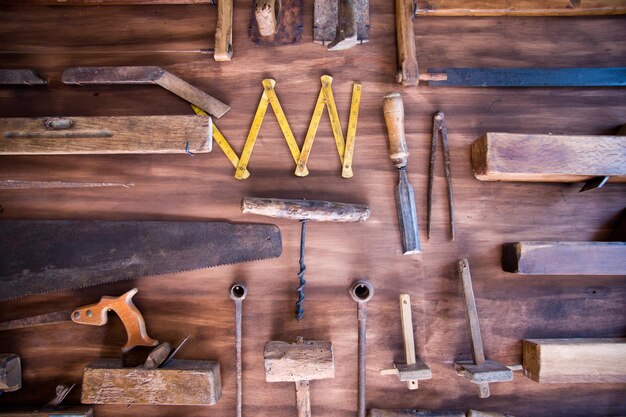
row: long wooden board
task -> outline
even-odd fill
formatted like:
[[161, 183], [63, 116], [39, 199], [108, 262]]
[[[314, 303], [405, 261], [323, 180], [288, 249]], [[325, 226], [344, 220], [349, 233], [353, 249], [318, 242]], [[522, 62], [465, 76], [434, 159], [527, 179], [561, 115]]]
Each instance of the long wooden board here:
[[626, 338], [605, 338], [603, 339], [529, 339], [523, 341], [523, 362], [524, 374], [535, 381], [545, 383], [626, 383]]
[[212, 124], [210, 116], [182, 115], [180, 116], [140, 116], [92, 117], [0, 118], [0, 155], [82, 154], [144, 154], [167, 153], [209, 153], [212, 147]]
[[505, 271], [519, 274], [534, 275], [626, 275], [626, 242], [549, 242], [526, 241], [522, 242], [507, 243], [503, 247], [502, 266]]
[[217, 3], [217, 0], [0, 0], [0, 5], [18, 4], [41, 5], [77, 6], [75, 5], [86, 6], [127, 5], [175, 5], [198, 4], [209, 4], [213, 5]]
[[584, 0], [580, 1], [564, 0], [523, 0], [519, 1], [501, 0], [416, 0], [415, 15], [454, 16], [500, 16], [504, 15], [523, 16], [569, 16], [592, 15], [614, 15], [626, 13], [626, 3], [621, 0]]
[[591, 136], [545, 135], [502, 133], [489, 132], [484, 134], [471, 145], [471, 160], [475, 178], [484, 181], [565, 182], [578, 182], [601, 176], [611, 176], [610, 181], [626, 182], [626, 136]]

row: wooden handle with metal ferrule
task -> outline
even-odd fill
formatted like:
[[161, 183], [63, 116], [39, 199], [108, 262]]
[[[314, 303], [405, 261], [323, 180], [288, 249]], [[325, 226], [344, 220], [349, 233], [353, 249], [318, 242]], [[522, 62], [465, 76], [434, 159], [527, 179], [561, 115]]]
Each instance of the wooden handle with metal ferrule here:
[[371, 212], [369, 207], [365, 205], [350, 204], [326, 201], [295, 199], [283, 199], [261, 198], [245, 197], [242, 201], [242, 212], [255, 214], [278, 218], [297, 220], [328, 221], [339, 222], [356, 222], [363, 221], [369, 218]]
[[105, 325], [108, 321], [108, 311], [113, 310], [120, 318], [125, 328], [128, 338], [126, 345], [122, 348], [124, 352], [128, 351], [134, 347], [139, 346], [156, 346], [159, 342], [153, 339], [148, 336], [144, 319], [141, 313], [133, 303], [132, 298], [139, 290], [135, 288], [118, 297], [103, 296], [98, 303], [93, 304], [77, 308], [71, 314], [71, 320], [79, 324], [100, 326]]
[[388, 132], [389, 140], [389, 155], [397, 169], [404, 168], [407, 164], [409, 154], [405, 138], [404, 125], [404, 110], [402, 98], [400, 93], [392, 93], [385, 96], [383, 100], [383, 107], [384, 117]]

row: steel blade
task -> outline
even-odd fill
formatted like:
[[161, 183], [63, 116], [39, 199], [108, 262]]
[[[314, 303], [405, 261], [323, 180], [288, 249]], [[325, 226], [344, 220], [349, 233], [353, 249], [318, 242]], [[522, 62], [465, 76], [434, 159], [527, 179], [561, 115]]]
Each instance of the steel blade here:
[[70, 309], [66, 311], [63, 311], [45, 314], [2, 322], [0, 322], [0, 331], [11, 330], [42, 325], [72, 321], [70, 316], [72, 312]]
[[399, 182], [395, 190], [398, 219], [402, 238], [403, 254], [407, 255], [409, 254], [420, 253], [420, 246], [416, 208], [413, 187], [408, 181], [406, 170], [398, 169], [399, 177]]
[[234, 224], [222, 222], [136, 221], [103, 221], [5, 220], [0, 222], [0, 300], [8, 299], [65, 289], [73, 289], [148, 276], [152, 276], [275, 257], [280, 256], [282, 248], [280, 232], [277, 226], [266, 224]]
[[610, 67], [608, 68], [429, 68], [428, 73], [443, 73], [447, 74], [447, 80], [427, 82], [429, 86], [453, 86], [476, 87], [605, 87], [626, 86], [626, 67]]

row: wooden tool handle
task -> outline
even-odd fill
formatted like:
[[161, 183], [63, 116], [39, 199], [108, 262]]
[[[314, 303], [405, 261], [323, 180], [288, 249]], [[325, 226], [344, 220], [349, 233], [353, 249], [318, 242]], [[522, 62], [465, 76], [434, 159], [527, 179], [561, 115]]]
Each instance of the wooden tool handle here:
[[279, 28], [278, 20], [278, 16], [280, 4], [280, 1], [274, 0], [256, 0], [255, 11], [255, 17], [260, 37], [261, 36], [271, 36], [277, 33]]
[[383, 104], [384, 117], [388, 132], [389, 140], [389, 155], [397, 169], [404, 168], [407, 164], [409, 154], [406, 143], [404, 129], [404, 110], [402, 98], [400, 93], [391, 93], [384, 97]]
[[242, 201], [242, 212], [287, 219], [298, 220], [326, 221], [343, 222], [354, 222], [363, 221], [370, 217], [370, 207], [364, 205], [350, 204], [326, 201], [294, 199], [283, 199], [261, 198], [245, 197]]
[[139, 290], [135, 288], [118, 297], [102, 296], [100, 302], [75, 309], [71, 314], [72, 321], [80, 324], [100, 326], [105, 325], [108, 321], [108, 311], [113, 310], [120, 318], [126, 330], [128, 337], [126, 345], [121, 349], [125, 352], [136, 346], [154, 346], [158, 344], [158, 341], [153, 339], [148, 336], [144, 319], [141, 313], [133, 303], [132, 298]]
[[395, 0], [396, 29], [397, 35], [398, 57], [398, 71], [396, 81], [405, 86], [417, 86], [420, 80], [413, 27], [413, 12], [414, 2], [411, 0]]
[[297, 407], [298, 417], [311, 417], [310, 396], [309, 381], [305, 380], [305, 381], [295, 381], [296, 393], [296, 401]]

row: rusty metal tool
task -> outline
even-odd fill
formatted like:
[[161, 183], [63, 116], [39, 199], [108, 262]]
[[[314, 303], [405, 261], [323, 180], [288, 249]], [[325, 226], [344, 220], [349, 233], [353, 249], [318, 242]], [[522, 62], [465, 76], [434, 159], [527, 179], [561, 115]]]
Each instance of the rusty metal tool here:
[[495, 361], [485, 359], [475, 298], [474, 296], [468, 259], [461, 259], [458, 263], [458, 273], [461, 278], [465, 301], [468, 327], [470, 335], [473, 361], [455, 361], [454, 367], [459, 375], [478, 385], [480, 398], [486, 398], [490, 397], [489, 383], [513, 381], [512, 368], [518, 369], [518, 367], [507, 367]]
[[266, 343], [264, 351], [264, 359], [266, 382], [294, 382], [296, 390], [296, 400], [298, 417], [311, 417], [310, 394], [309, 386], [311, 380], [330, 378], [334, 378], [335, 374], [333, 347], [330, 341], [306, 341], [301, 337], [297, 337], [297, 343], [290, 343], [279, 341], [270, 341]]
[[30, 69], [0, 69], [0, 85], [46, 85], [47, 81], [39, 77], [36, 72]]
[[366, 333], [367, 311], [367, 304], [372, 298], [374, 294], [374, 287], [369, 281], [363, 280], [357, 280], [352, 283], [349, 292], [351, 297], [357, 304], [358, 334], [358, 411], [358, 417], [365, 417], [366, 413], [365, 395], [366, 381]]
[[62, 81], [66, 84], [91, 85], [119, 85], [156, 84], [204, 110], [214, 117], [219, 118], [229, 111], [230, 107], [180, 78], [159, 67], [153, 66], [120, 66], [118, 67], [77, 67], [65, 69], [62, 75]]
[[9, 179], [7, 180], [0, 180], [0, 190], [14, 190], [37, 189], [53, 189], [76, 188], [94, 188], [113, 187], [130, 188], [135, 185], [131, 183], [94, 182], [83, 182], [61, 181], [47, 181], [19, 180]]
[[133, 296], [139, 291], [135, 288], [118, 297], [103, 296], [99, 302], [77, 308], [72, 311], [62, 311], [8, 321], [0, 323], [0, 331], [17, 329], [41, 325], [72, 321], [78, 324], [97, 326], [104, 326], [108, 321], [108, 312], [113, 311], [118, 315], [124, 326], [127, 333], [128, 339], [122, 350], [126, 352], [137, 346], [155, 346], [159, 342], [148, 336], [144, 319], [141, 313], [132, 301]]
[[429, 168], [428, 196], [427, 227], [427, 235], [430, 240], [431, 233], [433, 190], [438, 136], [441, 137], [443, 152], [444, 169], [447, 183], [449, 210], [449, 216], [451, 236], [451, 240], [455, 241], [455, 231], [454, 216], [453, 197], [451, 171], [451, 165], [445, 116], [443, 112], [439, 111], [434, 115]]
[[402, 363], [394, 362], [394, 368], [390, 369], [384, 369], [380, 371], [381, 375], [397, 375], [401, 381], [407, 382], [408, 389], [413, 390], [418, 389], [418, 380], [432, 379], [432, 371], [425, 363], [417, 358], [415, 350], [410, 298], [409, 294], [400, 294], [400, 308], [402, 329], [404, 349], [406, 362]]
[[389, 155], [399, 175], [399, 182], [395, 190], [397, 211], [404, 255], [420, 253], [420, 246], [417, 215], [413, 187], [409, 182], [406, 170], [409, 154], [406, 142], [404, 128], [404, 108], [401, 93], [391, 93], [384, 97], [383, 104], [383, 111], [389, 137]]
[[0, 409], [0, 416], [5, 417], [93, 417], [93, 408], [86, 406], [63, 406], [61, 404], [70, 392], [75, 387], [75, 383], [70, 386], [64, 385], [58, 385], [56, 388], [55, 397], [42, 407], [34, 410], [31, 408], [7, 408]]
[[230, 298], [235, 302], [235, 322], [236, 326], [235, 339], [236, 365], [236, 398], [237, 402], [236, 409], [236, 417], [242, 417], [243, 398], [242, 363], [242, 304], [247, 295], [247, 287], [241, 283], [236, 283], [231, 286], [229, 293]]
[[369, 19], [369, 0], [315, 0], [314, 7], [314, 12], [313, 35], [314, 43], [319, 43], [323, 45], [328, 45], [328, 50], [342, 50], [350, 48], [356, 44], [369, 42], [369, 32], [370, 28]]
[[296, 319], [301, 320], [303, 316], [304, 287], [306, 283], [304, 276], [306, 269], [304, 261], [304, 252], [306, 236], [306, 226], [308, 221], [359, 222], [368, 219], [371, 211], [368, 206], [315, 200], [283, 199], [261, 198], [245, 197], [242, 202], [242, 212], [300, 221], [301, 225], [300, 258], [299, 262], [300, 268], [298, 275], [299, 280], [298, 297], [296, 304]]
[[290, 45], [297, 44], [302, 42], [303, 21], [303, 0], [257, 0], [252, 3], [254, 3], [249, 29], [249, 37], [256, 45], [267, 46]]
[[22, 383], [21, 360], [18, 354], [11, 353], [6, 354], [4, 353], [0, 353], [0, 394], [7, 392], [12, 392], [18, 390], [22, 387]]
[[275, 225], [261, 224], [232, 224], [223, 222], [173, 221], [77, 221], [55, 220], [1, 220], [0, 225], [0, 247], [12, 249], [0, 252], [0, 300], [15, 298], [65, 289], [74, 289], [149, 276], [153, 276], [276, 257], [280, 256], [282, 249], [280, 231]]

